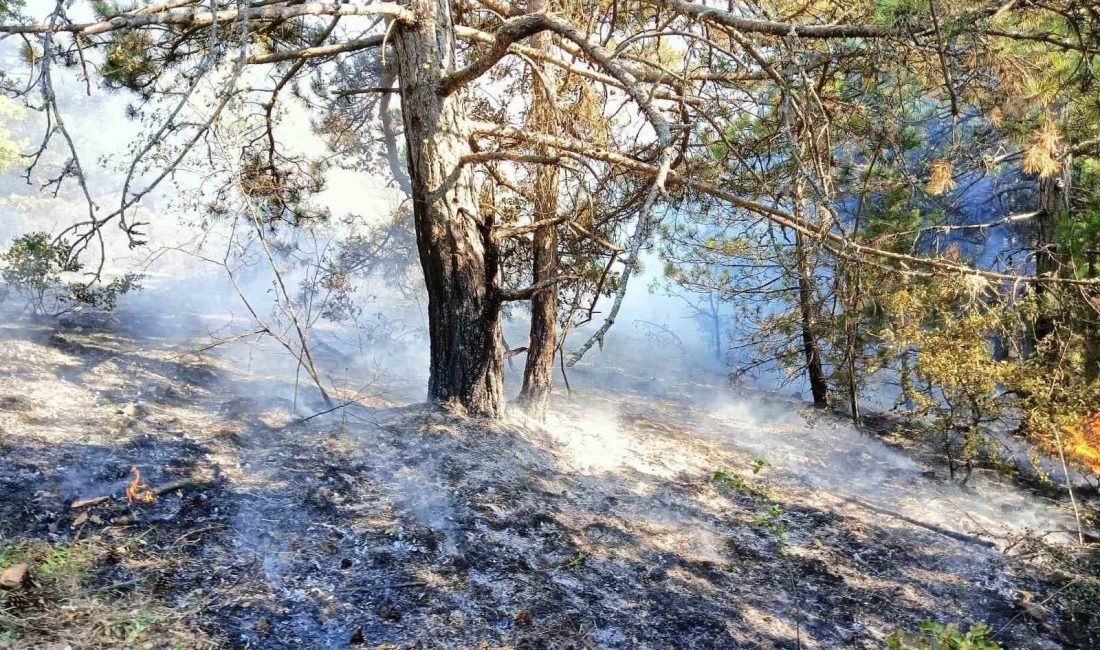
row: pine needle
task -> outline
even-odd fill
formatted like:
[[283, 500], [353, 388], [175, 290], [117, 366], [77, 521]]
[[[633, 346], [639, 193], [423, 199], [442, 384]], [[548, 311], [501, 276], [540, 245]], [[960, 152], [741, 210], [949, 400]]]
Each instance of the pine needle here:
[[943, 160], [935, 161], [930, 164], [930, 177], [926, 187], [927, 193], [932, 196], [938, 196], [946, 193], [955, 188], [956, 184], [953, 178], [953, 166], [951, 162]]
[[1024, 162], [1024, 171], [1029, 174], [1036, 174], [1041, 178], [1047, 178], [1061, 169], [1062, 165], [1054, 156], [1060, 144], [1060, 136], [1053, 121], [1048, 119], [1041, 130], [1034, 135], [1031, 144], [1025, 153]]

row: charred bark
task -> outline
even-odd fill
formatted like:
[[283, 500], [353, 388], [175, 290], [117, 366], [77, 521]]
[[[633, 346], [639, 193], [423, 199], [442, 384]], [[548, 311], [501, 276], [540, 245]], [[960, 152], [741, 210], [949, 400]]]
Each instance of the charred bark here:
[[[1039, 181], [1039, 198], [1035, 252], [1036, 275], [1043, 277], [1052, 277], [1057, 275], [1061, 266], [1061, 260], [1057, 246], [1057, 235], [1061, 219], [1070, 209], [1070, 193], [1072, 177], [1072, 159], [1067, 156], [1061, 173]], [[1036, 341], [1042, 340], [1052, 332], [1055, 324], [1050, 307], [1042, 298], [1047, 288], [1040, 282], [1035, 286], [1040, 298], [1040, 313], [1035, 323], [1034, 332]]]
[[417, 243], [428, 296], [430, 355], [429, 400], [476, 415], [496, 417], [503, 413], [503, 352], [499, 318], [501, 303], [496, 285], [499, 268], [497, 249], [491, 238], [492, 218], [480, 214], [473, 174], [461, 161], [470, 146], [463, 92], [441, 93], [441, 79], [454, 68], [455, 47], [449, 0], [410, 0], [405, 6], [417, 16], [415, 24], [399, 24], [394, 34]]
[[813, 401], [816, 407], [822, 408], [828, 406], [828, 388], [827, 381], [823, 368], [816, 329], [815, 308], [813, 298], [814, 292], [810, 277], [808, 258], [801, 233], [796, 233], [796, 260], [798, 280], [798, 295], [803, 349]]

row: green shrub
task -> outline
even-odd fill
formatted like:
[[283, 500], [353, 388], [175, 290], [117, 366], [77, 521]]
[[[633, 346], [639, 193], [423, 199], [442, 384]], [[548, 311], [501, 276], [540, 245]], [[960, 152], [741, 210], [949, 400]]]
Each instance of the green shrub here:
[[140, 288], [140, 275], [127, 274], [107, 282], [65, 282], [62, 274], [78, 272], [83, 268], [82, 264], [71, 258], [69, 244], [63, 240], [57, 240], [44, 232], [34, 232], [17, 237], [8, 250], [0, 254], [0, 262], [4, 263], [0, 275], [6, 284], [6, 291], [13, 291], [25, 301], [27, 309], [37, 314], [62, 313], [81, 305], [89, 306], [109, 311], [115, 308], [120, 295]]
[[[714, 472], [710, 479], [712, 483], [721, 488], [732, 490], [740, 494], [750, 497], [758, 506], [762, 508], [753, 519], [753, 524], [774, 533], [780, 542], [785, 542], [787, 534], [787, 525], [782, 519], [784, 511], [780, 505], [771, 500], [771, 492], [767, 483], [762, 481], [751, 481], [731, 471], [720, 469]], [[752, 468], [752, 473], [757, 476], [769, 465], [764, 459], [755, 459]]]
[[955, 623], [945, 624], [926, 621], [917, 625], [917, 632], [897, 631], [886, 639], [886, 647], [890, 650], [1001, 650], [1001, 646], [989, 639], [992, 629], [981, 623], [975, 623], [964, 633]]

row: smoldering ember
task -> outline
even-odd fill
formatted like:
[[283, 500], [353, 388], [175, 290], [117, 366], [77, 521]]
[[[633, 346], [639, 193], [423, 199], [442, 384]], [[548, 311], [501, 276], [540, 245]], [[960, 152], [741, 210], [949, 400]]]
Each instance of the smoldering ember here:
[[1100, 648], [1100, 9], [1094, 0], [18, 0], [0, 0], [0, 649], [715, 648], [970, 650]]

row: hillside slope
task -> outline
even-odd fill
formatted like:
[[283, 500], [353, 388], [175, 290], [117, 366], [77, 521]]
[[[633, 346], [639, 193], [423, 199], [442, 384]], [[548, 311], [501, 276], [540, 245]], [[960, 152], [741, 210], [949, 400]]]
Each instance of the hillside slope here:
[[[735, 396], [715, 387], [687, 387], [679, 400], [656, 400], [637, 393], [588, 391], [558, 398], [546, 427], [516, 419], [494, 426], [377, 398], [302, 422], [302, 416], [326, 409], [276, 375], [247, 364], [251, 349], [225, 347], [194, 356], [194, 342], [142, 321], [151, 317], [124, 314], [101, 323], [79, 318], [66, 324], [7, 322], [0, 351], [0, 546], [0, 563], [27, 562], [32, 578], [0, 600], [0, 647], [134, 647], [343, 648], [347, 647], [876, 648], [890, 632], [929, 619], [988, 623], [1006, 648], [1055, 648], [1073, 644], [1049, 609], [1027, 607], [1047, 597], [1041, 582], [1000, 550], [1029, 526], [1055, 531], [1066, 524], [1063, 513], [1009, 487], [983, 483], [967, 490], [947, 487], [915, 461], [826, 418], [807, 424], [794, 402], [769, 394]], [[154, 503], [128, 504], [120, 497], [134, 474], [159, 493]]]

